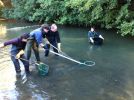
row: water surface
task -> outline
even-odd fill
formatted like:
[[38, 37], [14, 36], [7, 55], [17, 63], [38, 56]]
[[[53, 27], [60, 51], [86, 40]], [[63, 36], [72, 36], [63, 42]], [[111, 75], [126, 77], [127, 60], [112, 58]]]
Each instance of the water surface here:
[[[76, 63], [51, 54], [46, 59], [42, 50], [40, 53], [41, 59], [44, 63], [48, 64], [50, 68], [48, 76], [44, 77], [39, 76], [36, 69], [34, 65], [30, 65], [31, 74], [30, 76], [26, 76], [24, 71], [23, 64], [21, 68], [22, 72], [20, 77], [16, 77], [16, 74], [14, 70], [14, 67], [10, 59], [10, 56], [6, 54], [0, 53], [0, 76], [1, 74], [0, 81], [0, 100], [59, 100], [134, 100], [134, 78], [133, 80], [134, 75], [133, 70], [134, 72], [134, 65], [133, 61], [134, 57], [134, 49], [133, 42], [134, 42], [133, 38], [127, 37], [122, 37], [114, 31], [110, 30], [98, 29], [97, 31], [102, 33], [105, 39], [103, 46], [94, 46], [89, 44], [87, 38], [87, 34], [88, 30], [87, 28], [60, 26], [58, 27], [61, 37], [62, 44], [61, 47], [64, 52], [73, 58], [80, 61], [90, 60], [95, 61], [96, 65], [92, 67], [82, 66]], [[25, 32], [29, 32], [38, 27], [39, 26], [27, 27], [24, 26], [30, 26], [34, 24], [23, 23], [16, 22], [18, 23], [1, 23], [1, 27], [3, 30], [0, 34], [0, 42], [2, 42], [16, 37]], [[10, 49], [10, 45], [2, 50], [8, 53]], [[35, 59], [34, 55], [32, 55], [32, 61], [36, 60]], [[8, 30], [6, 31], [4, 29]]]

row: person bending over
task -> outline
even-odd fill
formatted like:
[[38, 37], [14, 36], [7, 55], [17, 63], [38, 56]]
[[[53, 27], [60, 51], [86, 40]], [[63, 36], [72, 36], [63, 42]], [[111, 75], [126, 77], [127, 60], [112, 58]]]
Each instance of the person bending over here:
[[11, 54], [11, 59], [15, 67], [15, 70], [18, 75], [20, 72], [21, 72], [19, 60], [22, 61], [23, 64], [25, 69], [26, 74], [27, 73], [31, 72], [29, 70], [29, 61], [27, 61], [25, 55], [24, 54], [24, 50], [26, 45], [27, 39], [29, 36], [29, 35], [30, 34], [26, 33], [21, 36], [17, 38], [15, 38], [0, 44], [0, 48], [10, 45], [12, 45], [11, 49], [11, 53], [10, 56]]
[[31, 56], [31, 50], [33, 49], [37, 62], [38, 64], [40, 61], [40, 59], [38, 47], [41, 46], [39, 47], [44, 47], [43, 41], [43, 37], [42, 37], [44, 32], [48, 32], [49, 30], [49, 26], [47, 24], [43, 24], [40, 28], [36, 29], [31, 32], [30, 33], [29, 39], [28, 39], [26, 47], [26, 56], [27, 60], [29, 60]]

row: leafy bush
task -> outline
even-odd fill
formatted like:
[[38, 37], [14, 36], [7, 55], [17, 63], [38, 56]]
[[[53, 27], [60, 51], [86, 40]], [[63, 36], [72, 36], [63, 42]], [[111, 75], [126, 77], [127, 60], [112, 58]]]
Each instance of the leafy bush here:
[[64, 24], [79, 25], [86, 26], [95, 25], [103, 27], [108, 29], [113, 28], [117, 28], [121, 34], [122, 36], [129, 34], [134, 35], [134, 26], [133, 28], [134, 20], [134, 11], [132, 11], [128, 9], [131, 4], [131, 0], [127, 0], [125, 4], [119, 4], [118, 1], [120, 0], [12, 0], [13, 8], [9, 9], [3, 9], [3, 16], [10, 18], [21, 19], [31, 21], [46, 22], [55, 22], [59, 24]]
[[124, 22], [118, 27], [120, 30], [121, 35], [124, 36], [128, 34], [132, 34], [130, 35], [134, 36], [134, 20], [130, 22]]

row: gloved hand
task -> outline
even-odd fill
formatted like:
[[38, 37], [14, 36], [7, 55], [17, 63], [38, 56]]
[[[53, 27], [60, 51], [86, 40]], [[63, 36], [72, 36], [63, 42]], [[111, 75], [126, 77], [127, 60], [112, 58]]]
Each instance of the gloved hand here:
[[19, 53], [16, 55], [16, 59], [19, 59], [21, 55]]
[[93, 39], [92, 41], [91, 39], [91, 43], [94, 43]]
[[20, 50], [20, 52], [16, 55], [16, 59], [19, 59], [22, 54], [24, 54], [24, 50]]
[[58, 52], [62, 52], [61, 49], [61, 43], [58, 43]]
[[40, 43], [40, 47], [42, 47], [43, 49], [44, 45], [43, 43], [42, 43]]

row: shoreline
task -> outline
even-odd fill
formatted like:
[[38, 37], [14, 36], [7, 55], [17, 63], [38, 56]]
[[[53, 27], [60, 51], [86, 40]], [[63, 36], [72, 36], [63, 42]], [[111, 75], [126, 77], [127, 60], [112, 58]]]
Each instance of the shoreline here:
[[16, 20], [14, 19], [8, 19], [0, 17], [0, 21], [7, 22], [16, 22]]

